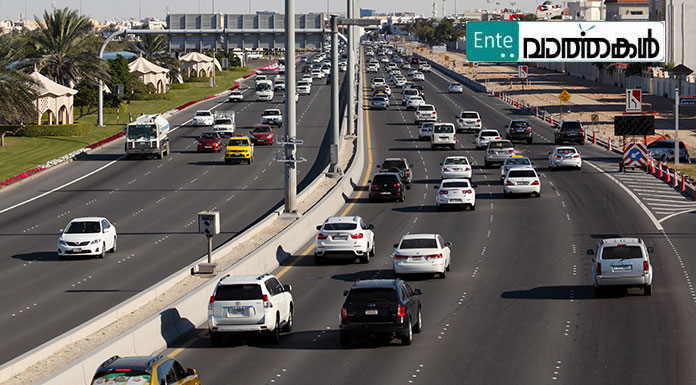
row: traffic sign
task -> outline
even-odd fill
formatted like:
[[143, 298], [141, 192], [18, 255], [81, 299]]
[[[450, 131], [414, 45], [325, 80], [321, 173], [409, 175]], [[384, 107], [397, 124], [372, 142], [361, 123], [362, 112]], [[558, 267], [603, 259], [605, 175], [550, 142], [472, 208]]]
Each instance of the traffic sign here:
[[647, 151], [645, 145], [642, 143], [637, 142], [633, 142], [626, 145], [623, 156], [624, 167], [644, 167], [647, 163]]
[[528, 76], [528, 66], [524, 65], [520, 65], [519, 67], [518, 65], [518, 77], [521, 78], [527, 78]]
[[571, 98], [571, 94], [566, 90], [565, 89], [560, 93], [561, 94], [557, 97], [564, 102], [568, 102]]
[[642, 89], [626, 89], [626, 103], [625, 108], [627, 113], [638, 113], [642, 111]]
[[696, 96], [680, 96], [679, 105], [684, 106], [696, 106]]

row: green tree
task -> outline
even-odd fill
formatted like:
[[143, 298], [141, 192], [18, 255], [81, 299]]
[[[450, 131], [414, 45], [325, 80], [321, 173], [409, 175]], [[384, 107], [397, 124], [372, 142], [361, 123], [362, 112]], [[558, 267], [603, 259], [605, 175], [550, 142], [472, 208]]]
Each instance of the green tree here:
[[23, 48], [25, 46], [23, 37], [15, 33], [0, 35], [0, 120], [2, 123], [13, 124], [30, 123], [36, 119], [37, 113], [35, 102], [38, 97], [38, 86], [32, 78], [17, 68], [16, 63], [24, 54]]
[[181, 73], [181, 64], [178, 59], [168, 53], [168, 43], [165, 35], [157, 34], [142, 35], [140, 40], [130, 43], [127, 51], [143, 56], [147, 60], [152, 62], [157, 65], [169, 70], [169, 77], [171, 82], [176, 81]]
[[98, 87], [91, 84], [86, 83], [82, 82], [76, 88], [78, 92], [73, 99], [74, 106], [78, 108], [79, 112], [79, 115], [77, 119], [82, 118], [82, 117], [95, 111], [98, 104]]
[[528, 14], [524, 14], [520, 19], [520, 21], [537, 21], [538, 19], [537, 15], [533, 13], [526, 13]]
[[455, 40], [458, 36], [458, 31], [454, 28], [453, 23], [451, 19], [444, 19], [440, 21], [435, 30], [435, 40], [439, 43], [443, 43], [449, 41]]
[[[44, 11], [43, 22], [47, 26], [30, 34], [29, 39], [32, 51], [29, 64], [35, 64], [44, 75], [65, 86], [73, 86], [82, 82], [89, 84], [96, 85], [99, 80], [108, 80], [107, 64], [96, 56], [96, 48], [100, 39], [91, 32], [92, 27], [87, 17], [79, 15], [77, 10], [63, 9], [54, 9], [51, 13]], [[36, 18], [37, 24], [42, 22]]]

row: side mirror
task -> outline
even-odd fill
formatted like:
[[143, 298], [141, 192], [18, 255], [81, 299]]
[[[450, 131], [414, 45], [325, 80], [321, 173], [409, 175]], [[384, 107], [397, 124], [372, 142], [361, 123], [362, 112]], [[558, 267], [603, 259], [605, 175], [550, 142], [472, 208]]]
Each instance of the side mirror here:
[[288, 284], [289, 285], [283, 285], [283, 290], [287, 292], [293, 291], [292, 290], [292, 286]]
[[440, 163], [438, 164], [442, 166], [443, 164], [444, 163]]
[[592, 249], [587, 249], [586, 254], [589, 256], [593, 256], [594, 254], [594, 250]]
[[316, 225], [316, 230], [320, 230], [322, 226], [323, 225], [318, 225], [317, 227]]
[[551, 152], [547, 152], [548, 155], [551, 155], [553, 153]]
[[343, 293], [343, 296], [347, 296], [349, 292], [349, 290], [345, 290]]
[[186, 371], [186, 375], [188, 376], [192, 376], [197, 374], [196, 370], [191, 368], [188, 368]]
[[376, 168], [380, 169], [378, 168], [382, 167], [380, 165], [376, 165]]
[[374, 225], [373, 224], [369, 224], [368, 227], [369, 230], [373, 230], [374, 229]]
[[369, 180], [366, 182], [370, 183], [373, 181]]
[[649, 253], [653, 253], [654, 249], [653, 247], [648, 247], [647, 250]]
[[394, 249], [395, 248], [398, 248], [399, 244], [397, 243], [393, 244]]
[[433, 186], [433, 188], [437, 190], [438, 188], [439, 190], [439, 186], [437, 185]]
[[416, 295], [422, 295], [422, 293], [423, 293], [421, 289], [415, 289], [413, 291], [415, 296]]
[[59, 229], [58, 233], [61, 234], [64, 232], [64, 229]]
[[474, 188], [477, 188], [479, 186], [476, 184], [472, 184], [473, 189]]
[[446, 247], [450, 247], [452, 246], [452, 242], [446, 242], [445, 245]]

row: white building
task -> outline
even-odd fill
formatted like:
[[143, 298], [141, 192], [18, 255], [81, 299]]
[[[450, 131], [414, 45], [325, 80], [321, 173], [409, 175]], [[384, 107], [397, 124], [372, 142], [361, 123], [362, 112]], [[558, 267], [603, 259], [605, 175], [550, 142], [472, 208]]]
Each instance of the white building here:
[[546, 20], [551, 19], [554, 17], [558, 17], [563, 15], [564, 7], [560, 4], [555, 4], [551, 1], [547, 0], [537, 7], [536, 12], [537, 18], [541, 20]]
[[606, 21], [624, 21], [649, 20], [649, 0], [605, 0], [606, 10]]
[[649, 6], [650, 10], [650, 20], [659, 21], [665, 21], [666, 28], [667, 50], [667, 62], [675, 65], [682, 64], [696, 71], [696, 24], [696, 2], [693, 0], [650, 0]]
[[603, 21], [606, 17], [606, 8], [602, 0], [588, 0], [586, 1], [575, 1], [567, 3], [568, 9], [568, 15], [570, 20], [589, 21]]

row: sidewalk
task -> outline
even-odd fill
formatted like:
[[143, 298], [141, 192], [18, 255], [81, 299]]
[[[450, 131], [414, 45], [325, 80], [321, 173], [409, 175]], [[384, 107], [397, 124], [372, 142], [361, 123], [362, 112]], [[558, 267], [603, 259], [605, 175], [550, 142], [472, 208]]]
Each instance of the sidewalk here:
[[[489, 91], [504, 92], [521, 102], [547, 110], [557, 117], [562, 113], [563, 119], [580, 120], [591, 130], [596, 130], [602, 138], [612, 137], [615, 144], [620, 142], [622, 138], [613, 136], [613, 116], [622, 115], [625, 109], [625, 89], [599, 83], [544, 69], [529, 66], [528, 85], [522, 83], [522, 79], [517, 78], [517, 65], [504, 65], [482, 64], [476, 69], [467, 66], [464, 54], [452, 52], [444, 54], [433, 54], [429, 48], [415, 50], [418, 54], [455, 70], [463, 75], [486, 85]], [[643, 94], [643, 111], [652, 110], [657, 112], [656, 121], [656, 134], [672, 137], [674, 132], [674, 101], [660, 96]], [[696, 108], [681, 108], [680, 115], [680, 137], [693, 155], [696, 150]], [[572, 95], [570, 100], [562, 105], [558, 96], [564, 88]], [[597, 121], [592, 123], [593, 114], [597, 115]], [[449, 56], [449, 62], [445, 64], [444, 56]], [[456, 66], [451, 65], [453, 59]]]

